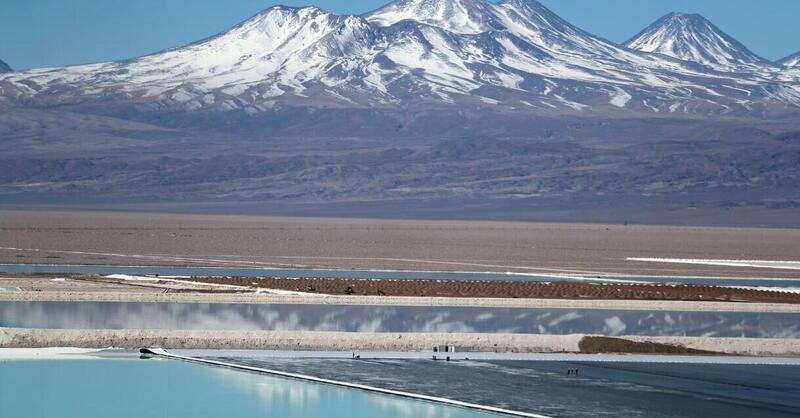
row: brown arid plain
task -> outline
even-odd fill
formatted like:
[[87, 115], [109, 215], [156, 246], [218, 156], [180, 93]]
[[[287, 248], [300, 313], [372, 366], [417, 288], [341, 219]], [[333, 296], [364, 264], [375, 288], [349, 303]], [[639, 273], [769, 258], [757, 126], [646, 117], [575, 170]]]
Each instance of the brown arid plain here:
[[800, 260], [800, 229], [704, 227], [462, 221], [431, 221], [274, 217], [78, 211], [0, 210], [0, 263], [17, 263], [274, 267], [291, 267], [520, 272], [524, 273], [673, 275], [680, 276], [800, 277], [800, 270], [637, 262], [627, 258], [722, 259], [731, 260]]

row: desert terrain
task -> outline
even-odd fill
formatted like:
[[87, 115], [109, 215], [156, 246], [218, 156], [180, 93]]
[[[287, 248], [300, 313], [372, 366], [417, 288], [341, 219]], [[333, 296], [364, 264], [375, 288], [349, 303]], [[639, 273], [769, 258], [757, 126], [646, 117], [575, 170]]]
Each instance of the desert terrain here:
[[800, 303], [800, 294], [796, 293], [710, 286], [634, 284], [604, 284], [565, 282], [548, 283], [519, 281], [472, 281], [408, 280], [296, 279], [267, 278], [254, 281], [250, 278], [208, 277], [193, 277], [190, 281], [247, 287], [335, 295], [389, 296], [487, 298], [565, 299], [626, 300], [653, 300], [712, 301], [739, 302]]
[[505, 281], [364, 279], [239, 277], [200, 277], [162, 278], [151, 276], [130, 280], [107, 276], [78, 274], [74, 275], [40, 275], [0, 274], [0, 301], [154, 301], [159, 302], [182, 301], [233, 303], [285, 303], [379, 305], [462, 306], [609, 308], [623, 309], [627, 306], [657, 310], [664, 306], [696, 310], [716, 309], [732, 311], [736, 310], [800, 312], [800, 293], [791, 291], [700, 285], [655, 284]]
[[238, 216], [76, 211], [0, 211], [0, 263], [148, 265], [389, 269], [445, 271], [490, 271], [527, 273], [664, 275], [669, 276], [718, 276], [798, 278], [800, 270], [726, 266], [716, 266], [632, 261], [628, 258], [655, 258], [795, 261], [800, 259], [800, 229], [705, 227], [463, 221], [434, 221]]
[[[563, 308], [705, 311], [796, 314], [800, 295], [787, 289], [623, 283], [626, 275], [798, 278], [800, 273], [793, 263], [800, 259], [800, 230], [789, 229], [467, 221], [356, 219], [86, 211], [0, 210], [0, 264], [79, 264], [125, 266], [189, 266], [369, 269], [465, 272], [472, 271], [553, 274], [553, 281], [384, 280], [310, 277], [286, 278], [270, 277], [267, 270], [261, 277], [136, 277], [123, 275], [6, 273], [0, 277], [0, 301], [121, 302], [285, 303], [408, 306], [558, 307]], [[388, 334], [338, 334], [253, 332], [106, 330], [60, 330], [0, 328], [0, 345], [11, 347], [83, 346], [219, 348], [366, 350], [417, 350], [443, 338], [437, 335], [406, 333], [400, 339]], [[649, 338], [645, 340], [625, 337], [622, 350], [617, 342], [602, 342], [603, 351], [656, 350], [647, 344], [663, 344], [657, 351], [694, 350], [753, 355], [797, 355], [797, 341], [736, 338]], [[479, 349], [500, 347], [515, 352], [585, 351], [573, 346], [587, 336], [574, 336], [567, 348], [562, 336], [518, 337], [479, 334], [464, 336], [447, 334], [448, 340]], [[637, 261], [633, 258], [771, 261], [774, 268]], [[563, 282], [565, 276], [588, 282]], [[607, 283], [590, 283], [600, 275]]]

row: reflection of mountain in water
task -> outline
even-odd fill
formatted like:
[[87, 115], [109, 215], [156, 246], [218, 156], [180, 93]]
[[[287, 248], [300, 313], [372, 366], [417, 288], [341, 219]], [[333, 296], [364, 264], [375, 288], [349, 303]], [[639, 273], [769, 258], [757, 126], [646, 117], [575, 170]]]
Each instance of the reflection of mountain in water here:
[[697, 336], [770, 338], [800, 338], [800, 315], [788, 313], [680, 312], [662, 312], [619, 310], [436, 307], [235, 304], [179, 303], [69, 302], [0, 302], [0, 327], [96, 329], [188, 329], [247, 330], [299, 330], [365, 332], [438, 332], [495, 333], [571, 334]]
[[[401, 418], [489, 418], [484, 414], [472, 411], [456, 409], [438, 404], [414, 401], [406, 399], [351, 390], [343, 390], [332, 386], [315, 384], [289, 379], [283, 379], [220, 368], [210, 368], [212, 372], [219, 381], [257, 398], [269, 411], [274, 412], [274, 405], [290, 405], [294, 412], [303, 412], [296, 415], [311, 416], [320, 416], [319, 405], [343, 404], [360, 405], [365, 402], [369, 404], [368, 410], [384, 412], [381, 416]], [[353, 417], [360, 417], [365, 415], [349, 415]]]

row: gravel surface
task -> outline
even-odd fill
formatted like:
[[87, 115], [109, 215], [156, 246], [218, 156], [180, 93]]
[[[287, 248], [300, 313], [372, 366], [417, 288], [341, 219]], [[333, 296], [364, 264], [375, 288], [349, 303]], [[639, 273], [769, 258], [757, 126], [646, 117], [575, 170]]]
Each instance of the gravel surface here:
[[661, 301], [666, 300], [691, 301], [790, 303], [800, 304], [800, 293], [734, 288], [717, 286], [687, 285], [627, 284], [607, 283], [601, 284], [566, 282], [482, 281], [402, 280], [324, 279], [305, 278], [293, 279], [267, 278], [263, 279], [219, 277], [193, 277], [191, 281], [258, 288], [338, 295], [386, 296], [510, 298], [561, 299], [641, 300]]
[[[110, 347], [122, 348], [157, 347], [180, 349], [238, 349], [320, 351], [430, 351], [435, 344], [446, 344], [458, 346], [463, 351], [512, 352], [527, 353], [580, 352], [579, 344], [584, 335], [480, 334], [450, 333], [361, 333], [302, 331], [217, 331], [141, 330], [69, 330], [0, 328], [0, 347], [9, 348], [70, 347], [87, 348]], [[800, 356], [800, 339], [764, 339], [685, 337], [619, 337], [634, 341], [673, 345], [677, 344], [692, 349], [730, 354], [764, 356]]]
[[[40, 291], [0, 291], [0, 301], [104, 302], [159, 302], [212, 303], [279, 304], [365, 305], [372, 306], [462, 306], [508, 308], [565, 308], [670, 311], [749, 312], [800, 313], [800, 304], [774, 303], [747, 303], [715, 301], [621, 300], [569, 299], [447, 297], [361, 296], [335, 295], [276, 295], [261, 293], [173, 293], [169, 286], [162, 288], [141, 288], [142, 292], [131, 291], [128, 286], [121, 284], [127, 291], [119, 292], [110, 284], [106, 286], [95, 286], [89, 281], [67, 281], [58, 283], [59, 288]], [[16, 278], [13, 283], [25, 285], [24, 279]], [[4, 286], [4, 279], [0, 279], [0, 287]]]

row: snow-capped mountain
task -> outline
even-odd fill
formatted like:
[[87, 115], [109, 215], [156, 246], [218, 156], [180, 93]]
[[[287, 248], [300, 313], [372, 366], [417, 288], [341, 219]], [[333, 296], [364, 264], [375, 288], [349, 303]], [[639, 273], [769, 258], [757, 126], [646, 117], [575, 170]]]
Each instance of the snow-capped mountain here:
[[[689, 16], [684, 24], [663, 23], [655, 26], [670, 29], [646, 31], [640, 38], [653, 40], [650, 44], [673, 45], [677, 60], [660, 50], [654, 55], [636, 41], [631, 49], [611, 43], [571, 25], [534, 0], [503, 0], [496, 4], [485, 0], [400, 0], [362, 16], [339, 16], [317, 8], [272, 7], [224, 33], [196, 43], [127, 61], [25, 71], [0, 75], [0, 99], [21, 101], [30, 106], [53, 105], [110, 108], [119, 106], [141, 111], [242, 111], [252, 115], [282, 108], [317, 107], [402, 109], [419, 104], [489, 106], [543, 113], [625, 111], [667, 114], [732, 114], [779, 109], [792, 109], [800, 104], [800, 86], [795, 78], [772, 74], [778, 68], [765, 63], [705, 21]], [[714, 70], [685, 61], [689, 59], [714, 66]], [[735, 70], [740, 73], [721, 73], [721, 69]], [[669, 20], [683, 20], [678, 14]]]
[[779, 61], [779, 64], [787, 68], [800, 68], [800, 52], [798, 52]]
[[[711, 63], [732, 63], [732, 51], [703, 46], [705, 65], [694, 55], [667, 56], [617, 45], [576, 27], [533, 0], [401, 0], [367, 14], [341, 16], [316, 8], [273, 7], [218, 35], [191, 44], [124, 61], [0, 73], [0, 137], [5, 146], [0, 157], [0, 204], [93, 204], [167, 202], [195, 210], [194, 202], [233, 203], [237, 210], [277, 208], [279, 214], [337, 214], [373, 216], [461, 213], [466, 217], [500, 216], [508, 220], [540, 210], [549, 221], [556, 212], [613, 214], [613, 222], [629, 221], [632, 214], [649, 223], [679, 216], [728, 219], [734, 214], [768, 213], [759, 227], [783, 220], [797, 226], [792, 210], [800, 206], [800, 70], [738, 56], [735, 68]], [[669, 33], [678, 44], [683, 33]]]
[[629, 48], [651, 53], [657, 53], [688, 61], [699, 63], [720, 71], [742, 71], [746, 72], [757, 71], [768, 65], [768, 61], [756, 55], [735, 39], [722, 31], [700, 14], [671, 13], [664, 16], [645, 29], [625, 44]]
[[7, 72], [11, 72], [12, 70], [10, 66], [1, 60], [0, 61], [0, 73]]

